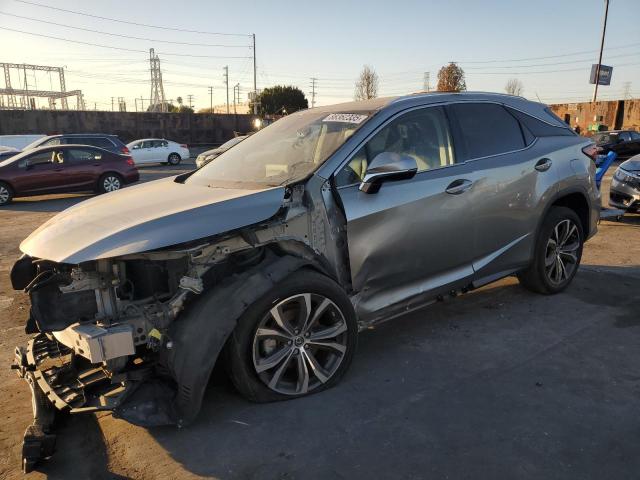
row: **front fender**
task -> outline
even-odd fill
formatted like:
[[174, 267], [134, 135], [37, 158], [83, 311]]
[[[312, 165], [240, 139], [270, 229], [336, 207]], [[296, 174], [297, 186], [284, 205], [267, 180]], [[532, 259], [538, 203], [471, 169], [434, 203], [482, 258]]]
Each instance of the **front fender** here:
[[291, 273], [313, 263], [309, 260], [292, 256], [279, 256], [268, 250], [265, 259], [258, 264], [242, 272], [233, 275], [224, 280], [224, 284], [214, 287], [195, 302], [182, 314], [169, 330], [169, 336], [173, 344], [171, 350], [165, 350], [166, 356], [162, 361], [177, 384], [177, 391], [172, 405], [178, 426], [187, 425], [194, 420], [200, 410], [204, 393], [216, 361], [224, 345], [245, 309]]

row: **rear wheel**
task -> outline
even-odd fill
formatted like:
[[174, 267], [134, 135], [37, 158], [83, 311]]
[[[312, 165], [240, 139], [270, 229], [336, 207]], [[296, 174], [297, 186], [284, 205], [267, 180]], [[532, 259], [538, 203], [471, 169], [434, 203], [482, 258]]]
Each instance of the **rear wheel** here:
[[12, 201], [13, 197], [13, 191], [12, 189], [8, 184], [4, 182], [0, 182], [0, 206], [8, 204]]
[[100, 193], [106, 193], [119, 190], [123, 187], [124, 183], [122, 178], [119, 174], [110, 172], [103, 175], [100, 179], [98, 184], [98, 188]]
[[168, 157], [168, 164], [171, 165], [176, 165], [180, 164], [181, 160], [182, 160], [179, 154], [175, 153], [171, 153]]
[[534, 258], [530, 266], [518, 274], [519, 281], [525, 288], [539, 293], [552, 294], [559, 293], [569, 285], [576, 273], [580, 264], [583, 247], [584, 236], [580, 220], [574, 211], [565, 207], [552, 207], [544, 221], [535, 245]]
[[319, 392], [337, 383], [349, 367], [357, 344], [357, 324], [352, 306], [347, 296], [337, 284], [328, 278], [313, 271], [304, 270], [294, 274], [278, 285], [246, 310], [226, 347], [227, 364], [232, 380], [239, 392], [249, 400], [263, 402], [289, 399]]

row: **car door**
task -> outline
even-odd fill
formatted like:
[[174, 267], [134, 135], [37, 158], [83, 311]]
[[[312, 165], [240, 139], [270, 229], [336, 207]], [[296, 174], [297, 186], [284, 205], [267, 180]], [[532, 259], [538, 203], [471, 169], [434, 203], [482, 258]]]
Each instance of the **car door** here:
[[620, 132], [618, 136], [618, 142], [619, 142], [616, 146], [616, 151], [619, 157], [623, 158], [627, 158], [632, 155], [633, 148], [633, 144], [630, 132]]
[[25, 194], [32, 194], [59, 191], [63, 189], [64, 180], [63, 173], [64, 165], [57, 160], [55, 150], [48, 150], [34, 153], [19, 160], [18, 165], [19, 172], [14, 181], [15, 190]]
[[473, 245], [473, 265], [477, 279], [489, 280], [491, 276], [499, 276], [528, 262], [535, 237], [538, 215], [538, 196], [545, 191], [545, 184], [555, 185], [554, 152], [546, 150], [542, 144], [527, 148], [527, 143], [533, 143], [533, 136], [525, 134], [519, 121], [504, 106], [494, 103], [465, 102], [453, 104], [448, 107], [454, 127], [454, 136], [459, 156], [473, 166], [476, 177], [474, 188], [468, 192], [468, 198], [472, 205]]
[[631, 156], [635, 155], [640, 154], [640, 133], [636, 132], [629, 132], [631, 137], [629, 152]]
[[70, 189], [81, 190], [95, 188], [98, 178], [101, 174], [102, 154], [98, 149], [77, 147], [73, 148], [65, 149], [64, 153], [65, 165], [65, 175]]
[[136, 151], [138, 152], [134, 158], [135, 162], [143, 164], [148, 163], [153, 161], [154, 140], [146, 140], [141, 142], [140, 149]]
[[[431, 106], [414, 109], [397, 116], [378, 129], [335, 175], [334, 180], [346, 217], [348, 249], [353, 287], [358, 296], [356, 307], [361, 318], [374, 317], [388, 307], [407, 308], [408, 302], [416, 306], [433, 295], [464, 284], [473, 273], [471, 265], [472, 221], [468, 190], [473, 187], [473, 172], [469, 165], [456, 162], [448, 121], [443, 108]], [[382, 152], [398, 153], [413, 156], [418, 166], [418, 171], [412, 179], [385, 182], [377, 193], [365, 193], [359, 190], [359, 183], [372, 159]]]
[[158, 143], [157, 148], [155, 155], [155, 161], [160, 162], [166, 162], [170, 153], [172, 153], [169, 146], [169, 142], [166, 140], [160, 140], [156, 142]]

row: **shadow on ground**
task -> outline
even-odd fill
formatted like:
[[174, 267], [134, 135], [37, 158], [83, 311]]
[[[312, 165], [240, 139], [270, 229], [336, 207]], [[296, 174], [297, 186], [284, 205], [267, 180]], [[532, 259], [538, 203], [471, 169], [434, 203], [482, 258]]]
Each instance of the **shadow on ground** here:
[[382, 325], [361, 335], [359, 349], [351, 370], [340, 385], [320, 394], [294, 401], [256, 405], [242, 400], [223, 379], [212, 382], [197, 422], [187, 429], [162, 428], [149, 430], [160, 446], [189, 472], [221, 478], [494, 478], [632, 478], [640, 468], [638, 425], [640, 409], [640, 331], [629, 331], [637, 326], [637, 282], [630, 282], [624, 268], [596, 271], [585, 268], [565, 293], [551, 297], [527, 293], [512, 279]]

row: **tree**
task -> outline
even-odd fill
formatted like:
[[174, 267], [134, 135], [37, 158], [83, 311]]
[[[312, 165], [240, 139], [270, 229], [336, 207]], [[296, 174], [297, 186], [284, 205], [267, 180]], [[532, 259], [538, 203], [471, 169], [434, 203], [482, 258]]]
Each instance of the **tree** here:
[[378, 95], [379, 77], [373, 68], [365, 64], [355, 85], [355, 89], [354, 98], [356, 101], [376, 98]]
[[177, 113], [194, 113], [194, 109], [191, 107], [184, 105], [181, 104], [176, 110]]
[[183, 102], [183, 100], [181, 96], [179, 96], [176, 98], [176, 102], [177, 102], [179, 106], [182, 106]]
[[444, 92], [456, 92], [465, 91], [466, 89], [465, 75], [463, 69], [454, 62], [451, 62], [447, 65], [442, 67], [438, 73], [438, 81], [437, 90]]
[[505, 86], [505, 90], [507, 94], [518, 96], [522, 95], [524, 88], [523, 84], [518, 78], [513, 78], [508, 80]]
[[[258, 114], [262, 116], [266, 115], [281, 114], [285, 114], [308, 108], [308, 102], [303, 92], [298, 87], [278, 85], [273, 87], [265, 88], [258, 96]], [[253, 109], [252, 101], [249, 106], [249, 112]]]

